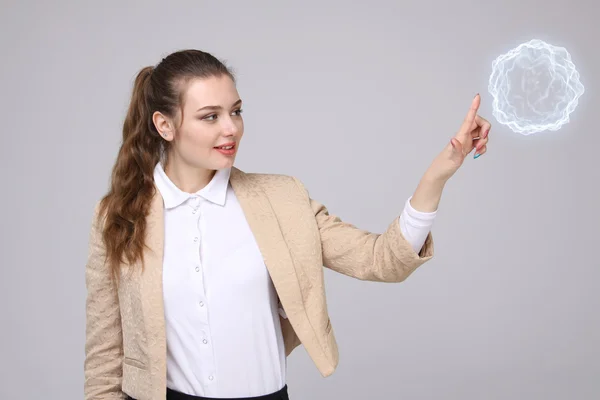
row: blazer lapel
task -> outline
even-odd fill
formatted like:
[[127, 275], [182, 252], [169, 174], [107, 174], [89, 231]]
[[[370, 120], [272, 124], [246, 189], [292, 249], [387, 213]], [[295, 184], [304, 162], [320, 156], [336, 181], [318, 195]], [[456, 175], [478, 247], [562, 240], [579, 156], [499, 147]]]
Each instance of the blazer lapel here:
[[301, 289], [295, 268], [294, 261], [286, 244], [275, 213], [267, 196], [261, 187], [251, 180], [249, 176], [233, 166], [230, 177], [230, 183], [240, 204], [260, 250], [274, 286], [287, 316], [292, 324], [299, 319], [293, 318], [304, 312]]

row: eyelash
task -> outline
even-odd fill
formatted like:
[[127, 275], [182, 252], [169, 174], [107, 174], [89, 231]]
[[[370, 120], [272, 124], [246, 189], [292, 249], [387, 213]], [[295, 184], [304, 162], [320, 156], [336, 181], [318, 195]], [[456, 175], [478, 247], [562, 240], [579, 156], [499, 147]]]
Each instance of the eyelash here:
[[[214, 119], [208, 119], [211, 117], [215, 117], [218, 115], [216, 114], [211, 114], [202, 118], [202, 120], [205, 120], [209, 122], [213, 122], [216, 120]], [[235, 111], [234, 112], [234, 113], [238, 113], [238, 117], [239, 116], [243, 113], [243, 109], [239, 109]]]

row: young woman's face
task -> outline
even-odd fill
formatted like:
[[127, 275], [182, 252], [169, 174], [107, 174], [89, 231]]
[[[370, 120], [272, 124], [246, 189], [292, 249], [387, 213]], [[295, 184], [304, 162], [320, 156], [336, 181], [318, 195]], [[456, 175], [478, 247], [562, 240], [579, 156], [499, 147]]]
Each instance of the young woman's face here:
[[233, 166], [234, 162], [244, 130], [243, 119], [241, 115], [242, 103], [234, 83], [229, 76], [223, 76], [192, 80], [185, 95], [183, 110], [183, 122], [181, 123], [181, 113], [177, 120], [179, 128], [175, 132], [170, 151], [169, 158], [174, 157], [192, 167], [213, 170], [227, 168]]

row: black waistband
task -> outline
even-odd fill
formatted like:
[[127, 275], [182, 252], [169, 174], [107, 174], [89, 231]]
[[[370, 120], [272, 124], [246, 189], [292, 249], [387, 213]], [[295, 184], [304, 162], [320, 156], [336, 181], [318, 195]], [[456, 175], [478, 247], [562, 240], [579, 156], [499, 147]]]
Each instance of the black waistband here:
[[[217, 398], [194, 396], [178, 392], [174, 390], [167, 388], [167, 400], [234, 400], [233, 398]], [[286, 385], [277, 392], [265, 395], [252, 397], [235, 398], [235, 400], [285, 400], [289, 400], [287, 389], [287, 385]]]
[[[191, 395], [183, 393], [167, 388], [166, 400], [289, 400], [287, 388], [287, 384], [277, 392], [265, 395], [252, 397], [228, 398], [216, 398], [196, 396]], [[127, 399], [136, 400], [129, 396], [128, 395]]]

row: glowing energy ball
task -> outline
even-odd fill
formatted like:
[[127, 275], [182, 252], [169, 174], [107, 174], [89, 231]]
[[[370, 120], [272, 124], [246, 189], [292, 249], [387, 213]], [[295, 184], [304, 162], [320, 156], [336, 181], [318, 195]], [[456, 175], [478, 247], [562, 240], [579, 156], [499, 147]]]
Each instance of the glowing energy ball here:
[[525, 135], [546, 131], [557, 131], [570, 120], [570, 115], [577, 107], [579, 99], [584, 92], [584, 87], [580, 80], [580, 76], [573, 63], [570, 55], [564, 47], [557, 47], [536, 39], [519, 45], [519, 46], [497, 57], [492, 64], [492, 72], [489, 79], [488, 91], [493, 97], [493, 114], [498, 122], [509, 127], [513, 132]]

